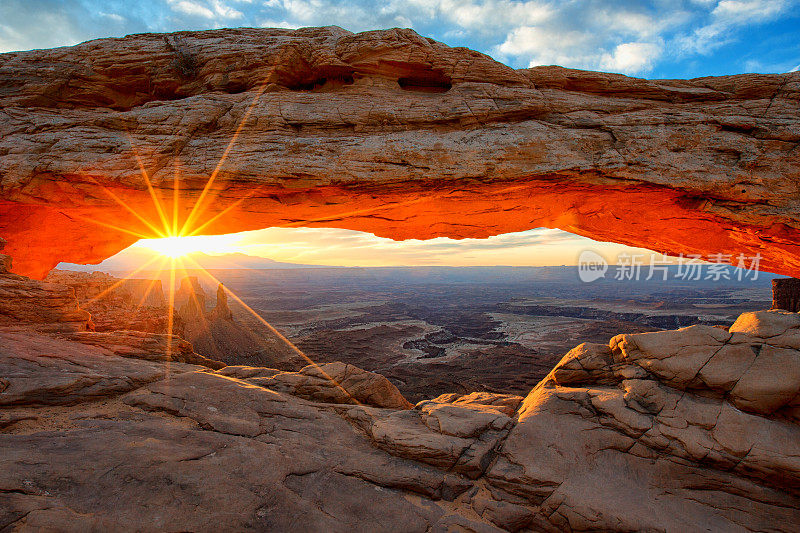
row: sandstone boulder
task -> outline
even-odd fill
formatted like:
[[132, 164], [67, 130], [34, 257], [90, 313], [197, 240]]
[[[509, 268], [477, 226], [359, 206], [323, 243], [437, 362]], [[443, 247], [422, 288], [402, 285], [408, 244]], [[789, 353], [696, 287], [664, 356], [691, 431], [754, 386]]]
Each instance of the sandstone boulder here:
[[532, 511], [529, 516], [514, 508], [504, 513], [486, 501], [477, 502], [477, 510], [489, 519], [515, 527], [519, 520], [527, 520], [525, 527], [544, 530], [662, 530], [763, 530], [792, 531], [800, 519], [800, 420], [796, 416], [800, 378], [795, 371], [800, 351], [771, 344], [775, 338], [785, 345], [787, 335], [797, 323], [796, 316], [773, 312], [742, 315], [729, 332], [700, 325], [673, 331], [616, 336], [609, 345], [582, 345], [571, 351], [527, 397], [494, 465], [486, 473], [491, 496]]
[[[223, 529], [270, 531], [304, 530], [351, 531], [450, 531], [458, 524], [476, 531], [498, 531], [488, 521], [454, 512], [454, 501], [474, 484], [461, 475], [381, 450], [335, 409], [375, 409], [366, 407], [319, 404], [190, 365], [121, 358], [72, 341], [29, 334], [23, 345], [4, 343], [0, 361], [14, 371], [2, 371], [9, 381], [0, 428], [0, 523], [5, 528], [133, 531], [158, 529], [208, 531]], [[24, 364], [37, 341], [40, 350], [54, 355], [37, 356], [51, 365]], [[68, 386], [74, 372], [83, 372], [82, 387]], [[59, 380], [57, 396], [48, 380]], [[89, 375], [96, 377], [93, 386], [84, 382]], [[128, 379], [112, 372], [122, 370]], [[109, 382], [117, 375], [120, 383]]]
[[728, 332], [710, 326], [693, 326], [679, 330], [617, 336], [611, 340], [610, 346], [621, 367], [612, 373], [622, 378], [623, 371], [627, 377], [646, 377], [650, 373], [664, 383], [679, 389], [709, 390], [719, 396], [725, 395], [735, 406], [746, 411], [767, 415], [779, 412], [792, 417], [800, 398], [800, 314], [778, 311], [742, 314]]
[[21, 405], [67, 405], [116, 396], [137, 388], [147, 383], [162, 379], [170, 372], [184, 372], [186, 368], [197, 369], [180, 363], [168, 368], [157, 362], [138, 361], [117, 356], [101, 348], [59, 338], [19, 330], [15, 331], [0, 331], [0, 374], [4, 383], [0, 386], [0, 405], [8, 406]]
[[[729, 332], [698, 328], [614, 338], [609, 345], [579, 345], [518, 405], [519, 397], [486, 393], [444, 395], [411, 408], [394, 398], [392, 407], [373, 407], [365, 402], [393, 396], [368, 392], [380, 379], [347, 365], [323, 365], [326, 375], [336, 376], [354, 398], [336, 393], [318, 369], [294, 373], [243, 366], [218, 369], [114, 354], [111, 349], [21, 328], [0, 333], [0, 527], [12, 530], [173, 530], [218, 531], [222, 522], [231, 529], [261, 531], [311, 530], [340, 531], [795, 531], [800, 519], [800, 418], [792, 415], [795, 404], [784, 395], [783, 365], [765, 364], [759, 371], [774, 379], [748, 384], [749, 371], [766, 352], [769, 363], [789, 348], [770, 343], [790, 331], [793, 317], [767, 314], [758, 323], [785, 325], [743, 329], [754, 317], [743, 316]], [[729, 346], [760, 346], [750, 365], [737, 375], [742, 354], [724, 349]], [[688, 375], [698, 364], [694, 351], [710, 353], [709, 362], [720, 356], [713, 371], [701, 365], [697, 378]], [[734, 395], [738, 387], [757, 392], [754, 405], [736, 406], [750, 397]]]
[[493, 393], [479, 391], [466, 394], [450, 393], [441, 395], [429, 401], [442, 404], [449, 403], [461, 406], [482, 410], [487, 408], [496, 410], [508, 416], [513, 416], [520, 404], [524, 398], [516, 395]]
[[342, 415], [365, 433], [373, 445], [393, 455], [404, 457], [448, 471], [458, 472], [473, 480], [481, 476], [494, 458], [497, 450], [513, 420], [497, 412], [493, 416], [463, 407], [451, 406], [453, 409], [396, 411], [359, 406], [339, 409]]
[[287, 393], [314, 401], [344, 404], [360, 404], [397, 409], [410, 409], [412, 406], [392, 383], [382, 375], [360, 369], [352, 365], [338, 362], [319, 365], [315, 364], [306, 366], [298, 372], [283, 372], [267, 377], [252, 377], [249, 381], [270, 389]]

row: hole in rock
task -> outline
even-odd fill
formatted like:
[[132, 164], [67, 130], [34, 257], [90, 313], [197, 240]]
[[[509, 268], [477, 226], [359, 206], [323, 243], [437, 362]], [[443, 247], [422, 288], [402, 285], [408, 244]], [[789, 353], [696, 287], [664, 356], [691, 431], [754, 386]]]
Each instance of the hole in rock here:
[[404, 90], [408, 91], [434, 93], [444, 93], [448, 91], [452, 88], [452, 79], [444, 74], [437, 71], [429, 71], [425, 72], [420, 72], [409, 76], [398, 78], [398, 85]]
[[329, 91], [336, 90], [354, 83], [355, 72], [350, 68], [331, 65], [312, 69], [305, 65], [292, 71], [286, 71], [279, 73], [279, 83], [291, 90], [298, 91]]
[[242, 82], [229, 82], [224, 86], [224, 91], [229, 94], [238, 94], [247, 91], [250, 87], [246, 84]]
[[[665, 264], [649, 277], [650, 251], [594, 241], [554, 229], [537, 229], [480, 239], [393, 240], [358, 231], [329, 228], [272, 228], [226, 235], [143, 240], [96, 266], [62, 264], [50, 277], [68, 277], [98, 329], [118, 327], [166, 332], [170, 299], [175, 301], [173, 331], [193, 343], [197, 353], [232, 364], [291, 369], [315, 362], [343, 361], [387, 376], [411, 402], [451, 392], [487, 391], [525, 395], [570, 349], [583, 342], [605, 343], [616, 334], [676, 328], [698, 323], [727, 326], [743, 311], [769, 307], [771, 276], [763, 272], [759, 278], [710, 280], [707, 265], [697, 280], [680, 279], [676, 260], [654, 255]], [[116, 278], [130, 278], [101, 298], [96, 295], [115, 282], [104, 274], [90, 274], [86, 271], [102, 271]], [[640, 272], [631, 273], [624, 263], [632, 256], [639, 256]], [[581, 277], [581, 264], [594, 265], [587, 271], [600, 277]]]
[[322, 77], [311, 81], [294, 84], [289, 87], [291, 90], [302, 91], [336, 90], [337, 89], [347, 85], [351, 85], [354, 83], [354, 79], [352, 75], [341, 75], [337, 76], [333, 75], [332, 76]]

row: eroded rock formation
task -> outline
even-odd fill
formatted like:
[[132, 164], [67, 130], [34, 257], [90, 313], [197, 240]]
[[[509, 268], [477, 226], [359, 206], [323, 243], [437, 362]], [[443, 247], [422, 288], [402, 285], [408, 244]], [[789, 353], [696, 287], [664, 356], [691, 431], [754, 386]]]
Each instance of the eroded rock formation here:
[[793, 530], [800, 521], [800, 416], [800, 314], [767, 311], [743, 314], [728, 331], [710, 326], [693, 326], [679, 330], [617, 336], [607, 345], [580, 345], [565, 356], [549, 376], [532, 391], [519, 410], [518, 419], [488, 477], [489, 495], [524, 507], [534, 502], [530, 523], [545, 530], [686, 531], [695, 530], [728, 531]]
[[205, 291], [196, 276], [189, 276], [181, 280], [175, 299], [177, 329], [176, 333], [190, 342], [196, 351], [214, 359], [233, 365], [269, 366], [283, 370], [298, 370], [308, 365], [309, 361], [274, 330], [265, 323], [258, 320], [251, 320], [247, 325], [234, 316], [228, 304], [227, 294], [221, 283], [218, 287], [216, 305], [208, 312]]
[[[89, 313], [80, 308], [73, 289], [65, 285], [56, 283], [43, 283], [9, 272], [12, 267], [11, 256], [0, 253], [0, 326], [11, 327], [23, 326], [41, 331], [60, 332], [73, 332], [93, 329]], [[5, 241], [0, 238], [0, 252], [4, 251]]]
[[[122, 279], [100, 272], [78, 272], [59, 270], [52, 270], [44, 280], [52, 283], [66, 286], [73, 290], [80, 307], [91, 314], [91, 321], [95, 331], [131, 330], [163, 334], [169, 331], [168, 303], [164, 295], [161, 280], [137, 279]], [[182, 328], [180, 323], [175, 323], [173, 329], [179, 332]]]
[[[328, 226], [362, 230], [393, 238], [479, 237], [542, 226], [555, 227], [583, 235], [675, 253], [762, 255], [762, 269], [800, 276], [800, 150], [800, 74], [726, 76], [688, 80], [646, 80], [552, 67], [514, 70], [472, 50], [448, 47], [404, 29], [353, 34], [335, 27], [293, 30], [246, 29], [142, 35], [93, 41], [73, 47], [0, 55], [0, 234], [8, 239], [18, 272], [41, 277], [59, 261], [96, 262], [171, 224], [175, 197], [180, 227], [211, 176], [214, 182], [189, 226], [204, 233], [223, 233], [274, 226]], [[142, 171], [146, 172], [163, 207], [156, 209]]]
[[0, 527], [11, 530], [74, 529], [216, 531], [222, 523], [235, 530], [416, 531], [795, 531], [800, 517], [800, 314], [774, 311], [745, 314], [728, 330], [700, 325], [673, 331], [616, 336], [608, 345], [581, 345], [571, 351], [527, 397], [482, 393], [447, 395], [410, 406], [386, 379], [338, 362], [293, 373], [239, 365], [216, 370], [183, 362], [164, 363], [141, 352], [112, 353], [81, 338], [19, 330], [0, 333]]

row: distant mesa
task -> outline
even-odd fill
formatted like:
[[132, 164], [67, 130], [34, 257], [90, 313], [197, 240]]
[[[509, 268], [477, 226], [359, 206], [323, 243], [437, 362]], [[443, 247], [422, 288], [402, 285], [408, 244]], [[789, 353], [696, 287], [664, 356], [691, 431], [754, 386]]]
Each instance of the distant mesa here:
[[[251, 269], [256, 270], [305, 268], [320, 268], [320, 265], [309, 265], [275, 261], [269, 258], [254, 256], [242, 253], [216, 254], [208, 254], [201, 252], [186, 254], [190, 261], [186, 261], [187, 268], [195, 268], [209, 270]], [[133, 271], [152, 260], [154, 252], [143, 248], [131, 247], [95, 265], [90, 265], [67, 263], [60, 264], [59, 269], [65, 270], [89, 272], [100, 271], [111, 273], [120, 273]]]

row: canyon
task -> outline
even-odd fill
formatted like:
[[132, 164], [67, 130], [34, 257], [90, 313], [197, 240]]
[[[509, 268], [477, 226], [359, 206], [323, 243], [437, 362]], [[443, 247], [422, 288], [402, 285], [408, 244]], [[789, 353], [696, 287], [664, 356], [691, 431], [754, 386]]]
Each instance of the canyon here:
[[[691, 80], [649, 80], [553, 67], [514, 70], [470, 49], [454, 48], [400, 29], [358, 33], [327, 27], [294, 30], [246, 29], [137, 35], [48, 50], [0, 54], [0, 451], [0, 531], [89, 530], [260, 531], [796, 531], [800, 520], [800, 314], [785, 311], [729, 308], [681, 329], [613, 334], [565, 349], [550, 368], [527, 368], [508, 391], [403, 392], [390, 376], [353, 365], [354, 352], [327, 354], [332, 359], [305, 366], [268, 327], [251, 337], [222, 285], [210, 310], [200, 283], [186, 277], [178, 293], [176, 330], [169, 327], [163, 287], [152, 278], [120, 283], [108, 276], [50, 272], [59, 262], [98, 263], [141, 238], [194, 233], [223, 233], [274, 226], [327, 226], [361, 230], [392, 238], [480, 237], [544, 226], [670, 253], [759, 257], [764, 271], [800, 276], [800, 151], [800, 73], [726, 76]], [[395, 319], [418, 321], [407, 349], [436, 358], [452, 342], [492, 341], [499, 328], [525, 335], [507, 315], [557, 313], [583, 321], [605, 315], [657, 330], [692, 313], [633, 313], [620, 302], [593, 307], [531, 298], [496, 302], [459, 317], [434, 312], [430, 297]], [[331, 328], [305, 331], [301, 347], [323, 351]], [[494, 353], [495, 361], [520, 359], [521, 350]]]
[[[127, 330], [93, 331], [90, 314], [80, 310], [74, 288], [52, 281], [41, 282], [0, 271], [0, 317], [14, 316], [0, 328], [0, 528], [5, 531], [75, 530], [438, 531], [794, 531], [800, 518], [800, 314], [778, 311], [745, 312], [728, 328], [700, 324], [672, 331], [617, 335], [605, 343], [584, 343], [569, 351], [527, 395], [482, 392], [446, 394], [412, 403], [384, 376], [341, 362], [308, 365], [296, 371], [221, 363], [197, 353], [186, 340], [158, 333]], [[18, 314], [17, 308], [49, 306], [48, 316]], [[214, 308], [228, 320], [223, 298]], [[4, 297], [13, 290], [29, 299]]]

